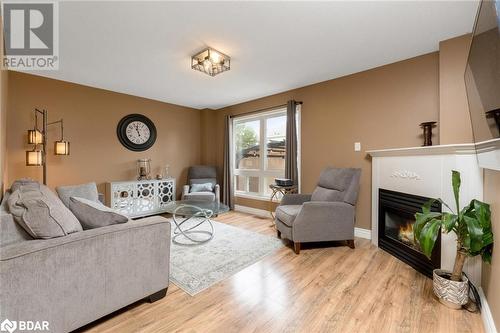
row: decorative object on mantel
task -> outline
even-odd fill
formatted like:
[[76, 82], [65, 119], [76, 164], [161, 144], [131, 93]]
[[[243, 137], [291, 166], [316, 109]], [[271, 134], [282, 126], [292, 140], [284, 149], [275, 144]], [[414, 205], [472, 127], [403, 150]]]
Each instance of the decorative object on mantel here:
[[424, 122], [419, 125], [423, 128], [423, 132], [424, 140], [423, 146], [432, 146], [432, 128], [435, 127], [435, 126], [437, 122], [435, 121], [432, 121], [428, 122]]
[[142, 180], [147, 180], [151, 179], [150, 175], [151, 171], [151, 159], [138, 159], [137, 164], [137, 168], [138, 176], [137, 180], [141, 181]]
[[170, 176], [169, 177], [169, 172], [170, 166], [167, 164], [164, 168], [164, 173], [163, 177], [165, 178], [169, 178]]
[[[48, 123], [48, 110], [39, 110], [35, 108], [34, 110], [35, 120], [34, 128], [32, 130], [28, 130], [28, 144], [33, 144], [33, 149], [26, 152], [26, 166], [43, 166], [43, 184], [47, 185], [47, 166], [46, 162], [48, 126], [58, 124], [60, 125], [61, 135], [61, 139], [54, 142], [54, 155], [70, 155], [70, 143], [64, 140], [64, 132], [63, 119]], [[42, 129], [39, 131], [38, 124], [38, 115], [42, 114]], [[38, 145], [41, 145], [41, 149], [38, 149]]]
[[[481, 255], [484, 262], [490, 263], [493, 249], [493, 236], [491, 222], [491, 215], [489, 205], [474, 199], [460, 211], [459, 200], [459, 194], [461, 182], [460, 172], [452, 170], [452, 184], [456, 207], [456, 214], [445, 212], [431, 212], [430, 207], [435, 200], [431, 200], [422, 207], [422, 213], [415, 213], [414, 236], [426, 256], [430, 257], [440, 230], [446, 233], [453, 231], [457, 236], [457, 250], [454, 267], [452, 272], [441, 270], [434, 270], [433, 275], [434, 279], [434, 292], [441, 302], [450, 308], [459, 309], [468, 302], [469, 282], [462, 270], [467, 256], [472, 257]], [[438, 200], [453, 212], [451, 208], [439, 198]]]
[[497, 128], [500, 134], [500, 108], [497, 109], [491, 110], [487, 112], [486, 113], [486, 117], [489, 118], [491, 117], [494, 118], [497, 126]]

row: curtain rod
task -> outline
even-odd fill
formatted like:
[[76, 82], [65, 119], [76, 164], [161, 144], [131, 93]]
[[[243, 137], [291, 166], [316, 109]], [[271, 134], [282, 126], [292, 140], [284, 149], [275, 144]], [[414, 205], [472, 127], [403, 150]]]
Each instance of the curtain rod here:
[[[236, 118], [245, 116], [257, 113], [259, 113], [272, 110], [275, 109], [285, 107], [288, 105], [286, 104], [282, 104], [280, 105], [279, 105], [251, 111], [235, 115], [231, 115], [228, 117], [232, 118]], [[296, 104], [301, 105], [304, 103], [301, 101], [296, 101]]]

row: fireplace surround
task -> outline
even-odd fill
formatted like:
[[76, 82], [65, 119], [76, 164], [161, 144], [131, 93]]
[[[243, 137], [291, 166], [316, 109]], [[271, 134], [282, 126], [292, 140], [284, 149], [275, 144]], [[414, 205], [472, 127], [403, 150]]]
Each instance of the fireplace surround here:
[[[474, 144], [455, 144], [453, 145], [444, 145], [376, 150], [366, 152], [372, 157], [372, 212], [371, 237], [374, 245], [379, 247], [379, 190], [382, 189], [415, 195], [427, 198], [440, 198], [447, 202], [454, 203], [454, 197], [451, 185], [451, 173], [453, 169], [461, 172], [462, 180], [460, 202], [462, 207], [468, 204], [472, 198], [482, 200], [483, 194], [483, 171], [479, 168]], [[456, 238], [454, 233], [441, 234], [441, 242], [435, 242], [441, 246], [440, 269], [452, 270], [456, 254]], [[475, 285], [480, 287], [481, 281], [481, 257], [474, 257], [467, 260], [463, 269]], [[442, 211], [450, 212], [447, 207], [443, 206]]]
[[[378, 221], [379, 225], [378, 230], [379, 247], [405, 262], [420, 272], [431, 278], [433, 269], [440, 268], [441, 264], [441, 240], [439, 235], [430, 259], [426, 257], [420, 249], [420, 246], [414, 241], [413, 232], [413, 226], [415, 222], [415, 213], [420, 211], [423, 204], [430, 200], [430, 198], [394, 191], [383, 189], [379, 189], [379, 216]], [[441, 203], [435, 201], [431, 207], [431, 211], [441, 212]]]

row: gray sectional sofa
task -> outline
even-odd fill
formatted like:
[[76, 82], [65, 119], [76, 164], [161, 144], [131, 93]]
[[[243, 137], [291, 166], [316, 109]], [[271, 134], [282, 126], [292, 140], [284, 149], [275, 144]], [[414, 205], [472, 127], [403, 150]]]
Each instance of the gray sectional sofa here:
[[134, 302], [145, 298], [154, 301], [164, 296], [169, 284], [170, 231], [171, 226], [167, 219], [158, 216], [92, 229], [75, 232], [65, 236], [48, 239], [33, 239], [14, 219], [7, 207], [8, 192], [0, 207], [0, 321], [7, 319], [14, 321], [48, 321], [50, 332], [68, 332], [83, 326]]

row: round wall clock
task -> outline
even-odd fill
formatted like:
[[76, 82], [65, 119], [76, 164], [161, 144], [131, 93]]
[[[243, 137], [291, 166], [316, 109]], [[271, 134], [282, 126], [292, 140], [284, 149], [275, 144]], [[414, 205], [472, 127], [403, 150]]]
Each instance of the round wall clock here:
[[155, 143], [157, 134], [155, 125], [151, 120], [143, 115], [137, 114], [130, 114], [121, 119], [117, 127], [117, 136], [122, 145], [128, 149], [134, 151], [143, 151], [149, 149]]

